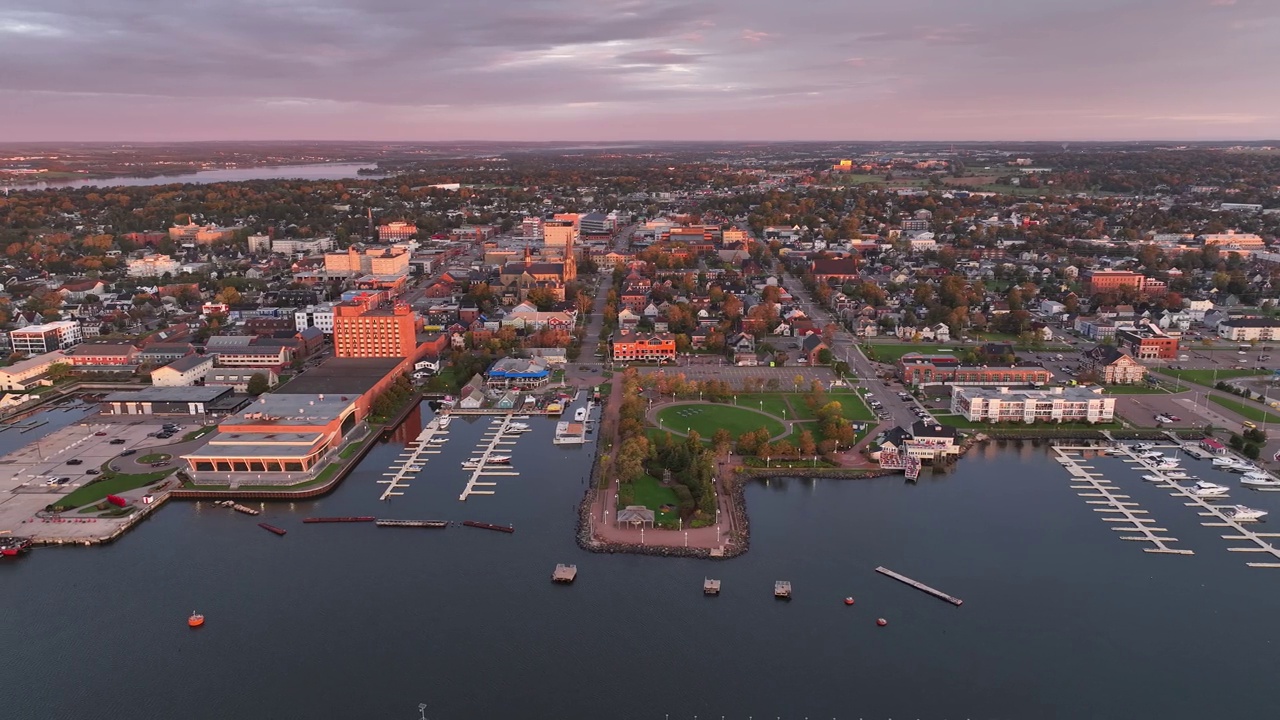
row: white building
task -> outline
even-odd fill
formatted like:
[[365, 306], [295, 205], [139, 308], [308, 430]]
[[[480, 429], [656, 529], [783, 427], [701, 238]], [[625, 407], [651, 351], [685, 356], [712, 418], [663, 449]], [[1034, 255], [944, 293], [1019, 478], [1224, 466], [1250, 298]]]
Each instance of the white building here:
[[188, 355], [174, 361], [168, 365], [156, 369], [151, 372], [152, 385], [162, 387], [175, 387], [196, 385], [214, 365], [212, 356]]
[[336, 243], [333, 237], [321, 237], [310, 239], [277, 239], [272, 241], [270, 248], [271, 252], [289, 255], [306, 254], [318, 254], [336, 249]]
[[6, 367], [0, 368], [0, 390], [23, 392], [40, 385], [52, 385], [52, 381], [47, 379], [45, 375], [53, 365], [59, 363], [70, 364], [69, 358], [60, 352], [49, 352], [18, 361]]
[[272, 244], [270, 236], [266, 235], [249, 235], [248, 240], [249, 253], [266, 253], [270, 252], [272, 248]]
[[1105, 423], [1114, 421], [1115, 397], [1103, 395], [1101, 388], [1066, 388], [1028, 389], [1001, 387], [993, 388], [961, 387], [953, 387], [951, 411], [973, 422], [1007, 422], [1036, 423], [1074, 422]]
[[330, 303], [310, 306], [295, 311], [295, 327], [299, 332], [313, 326], [327, 335], [332, 335], [334, 331], [334, 306]]
[[1280, 320], [1268, 318], [1242, 318], [1224, 321], [1218, 324], [1217, 329], [1219, 336], [1225, 339], [1239, 342], [1266, 341], [1280, 339]]
[[61, 320], [53, 322], [30, 326], [10, 331], [9, 337], [13, 352], [31, 356], [70, 348], [84, 341], [80, 323], [72, 320]]
[[157, 277], [166, 273], [177, 274], [181, 268], [181, 263], [167, 255], [159, 254], [154, 254], [143, 257], [129, 260], [127, 266], [127, 274], [132, 277]]

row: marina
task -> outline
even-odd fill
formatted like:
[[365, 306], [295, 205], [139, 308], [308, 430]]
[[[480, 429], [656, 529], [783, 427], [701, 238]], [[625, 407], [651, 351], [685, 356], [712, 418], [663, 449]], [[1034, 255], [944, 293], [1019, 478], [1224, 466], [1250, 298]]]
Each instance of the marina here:
[[[479, 455], [463, 463], [465, 468], [472, 471], [466, 486], [458, 499], [463, 502], [473, 495], [494, 495], [497, 482], [489, 478], [504, 476], [518, 476], [520, 472], [509, 469], [510, 455], [499, 455], [500, 449], [517, 444], [514, 438], [530, 429], [526, 423], [513, 422], [510, 414], [502, 418], [493, 419], [490, 426], [482, 435], [478, 448]], [[491, 458], [498, 456], [503, 459], [499, 462], [491, 462]]]
[[[1054, 446], [1052, 450], [1057, 461], [1068, 470], [1074, 483], [1071, 487], [1079, 496], [1087, 498], [1086, 503], [1097, 506], [1093, 508], [1095, 512], [1107, 514], [1103, 521], [1118, 524], [1110, 526], [1113, 531], [1131, 533], [1120, 536], [1122, 540], [1153, 543], [1154, 548], [1144, 548], [1144, 552], [1183, 555], [1194, 555], [1192, 550], [1170, 547], [1179, 540], [1164, 535], [1168, 529], [1153, 526], [1156, 521], [1146, 516], [1149, 512], [1144, 510], [1126, 494], [1120, 494], [1117, 487], [1100, 473], [1093, 472], [1094, 468], [1084, 464], [1083, 452], [1097, 452], [1099, 448], [1092, 446]], [[1154, 469], [1151, 463], [1132, 454], [1133, 462], [1141, 462], [1149, 469]]]
[[380, 485], [385, 483], [386, 487], [379, 499], [385, 501], [404, 494], [402, 490], [409, 487], [408, 479], [422, 471], [428, 456], [440, 453], [448, 434], [447, 428], [451, 420], [449, 415], [437, 417], [428, 422], [416, 439], [408, 444], [394, 466], [382, 474], [389, 479], [379, 480]]

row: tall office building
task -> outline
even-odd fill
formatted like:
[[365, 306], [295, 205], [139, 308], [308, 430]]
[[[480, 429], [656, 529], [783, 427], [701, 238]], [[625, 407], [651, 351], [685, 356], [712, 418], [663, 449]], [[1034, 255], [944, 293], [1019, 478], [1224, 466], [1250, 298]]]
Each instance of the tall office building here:
[[389, 309], [373, 308], [368, 302], [352, 301], [339, 304], [334, 309], [333, 325], [335, 356], [341, 358], [407, 358], [415, 356], [417, 345], [418, 318], [407, 304], [397, 303]]

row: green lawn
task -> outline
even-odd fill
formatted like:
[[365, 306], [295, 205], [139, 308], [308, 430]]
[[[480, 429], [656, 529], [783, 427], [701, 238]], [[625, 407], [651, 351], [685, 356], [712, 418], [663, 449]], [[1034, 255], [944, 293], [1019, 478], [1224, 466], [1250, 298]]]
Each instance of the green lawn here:
[[362, 442], [356, 442], [350, 444], [339, 452], [339, 458], [344, 460], [349, 459], [359, 451], [362, 445]]
[[692, 430], [697, 432], [704, 438], [710, 439], [718, 429], [724, 428], [735, 438], [745, 432], [765, 427], [772, 437], [782, 433], [785, 429], [782, 423], [758, 412], [746, 408], [707, 403], [691, 405], [683, 405], [664, 408], [657, 413], [661, 426], [682, 433]]
[[954, 345], [950, 343], [939, 344], [938, 343], [921, 343], [899, 344], [883, 344], [875, 343], [870, 345], [870, 350], [864, 349], [870, 359], [886, 363], [895, 363], [903, 356], [910, 353], [933, 354], [954, 354], [949, 351]]
[[1162, 374], [1178, 378], [1183, 381], [1197, 384], [1212, 388], [1216, 381], [1222, 381], [1235, 378], [1264, 375], [1269, 374], [1270, 371], [1253, 369], [1238, 370], [1234, 369], [1166, 369], [1157, 371]]
[[152, 473], [136, 474], [103, 475], [95, 482], [81, 487], [58, 500], [55, 504], [58, 508], [69, 509], [98, 502], [110, 494], [117, 494], [140, 488], [152, 484], [161, 480], [178, 468], [174, 467]]
[[[660, 525], [667, 524], [676, 524], [679, 516], [676, 508], [678, 500], [673, 489], [662, 486], [658, 479], [646, 475], [631, 484], [634, 495], [633, 504], [645, 506], [655, 512], [655, 522]], [[667, 511], [659, 510], [662, 505], [669, 505], [674, 509]]]
[[184, 442], [191, 441], [217, 430], [217, 425], [210, 425], [188, 433], [184, 435], [183, 440]]
[[1093, 424], [1085, 423], [1042, 423], [1031, 425], [1020, 423], [990, 423], [970, 421], [959, 415], [936, 413], [932, 415], [941, 425], [963, 429], [1020, 430], [1030, 431], [1049, 429], [1073, 430], [1078, 429], [1103, 430], [1113, 430], [1122, 428], [1119, 422]]
[[773, 392], [775, 393], [768, 393], [739, 394], [735, 397], [737, 406], [764, 410], [763, 412], [782, 418], [785, 409], [788, 418], [797, 419], [796, 413], [804, 408], [803, 395], [796, 395], [794, 403], [788, 403], [788, 393]]
[[1170, 392], [1162, 387], [1155, 387], [1143, 385], [1109, 385], [1104, 387], [1107, 394], [1120, 395], [1166, 394]]
[[861, 395], [854, 392], [835, 391], [829, 393], [830, 400], [841, 402], [843, 416], [847, 419], [854, 422], [875, 422], [875, 416], [865, 403]]
[[1216, 395], [1208, 395], [1211, 401], [1248, 419], [1257, 422], [1275, 423], [1280, 422], [1280, 415], [1268, 411], [1262, 406], [1251, 401], [1227, 398]]

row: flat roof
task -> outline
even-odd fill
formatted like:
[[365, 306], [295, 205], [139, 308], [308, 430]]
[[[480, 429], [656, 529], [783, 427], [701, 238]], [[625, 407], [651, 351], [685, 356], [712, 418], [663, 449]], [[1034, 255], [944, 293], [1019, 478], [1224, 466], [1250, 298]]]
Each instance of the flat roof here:
[[247, 405], [239, 415], [224, 420], [219, 426], [231, 434], [238, 430], [255, 434], [272, 433], [275, 426], [325, 426], [354, 406], [356, 397], [332, 393], [311, 395], [268, 393], [260, 396]]
[[205, 386], [173, 387], [163, 387], [153, 386], [133, 391], [116, 392], [106, 396], [105, 402], [210, 402], [229, 394], [233, 391], [231, 387]]
[[319, 366], [296, 376], [279, 390], [275, 395], [304, 394], [348, 395], [354, 398], [368, 391], [400, 365], [406, 358], [331, 358]]

